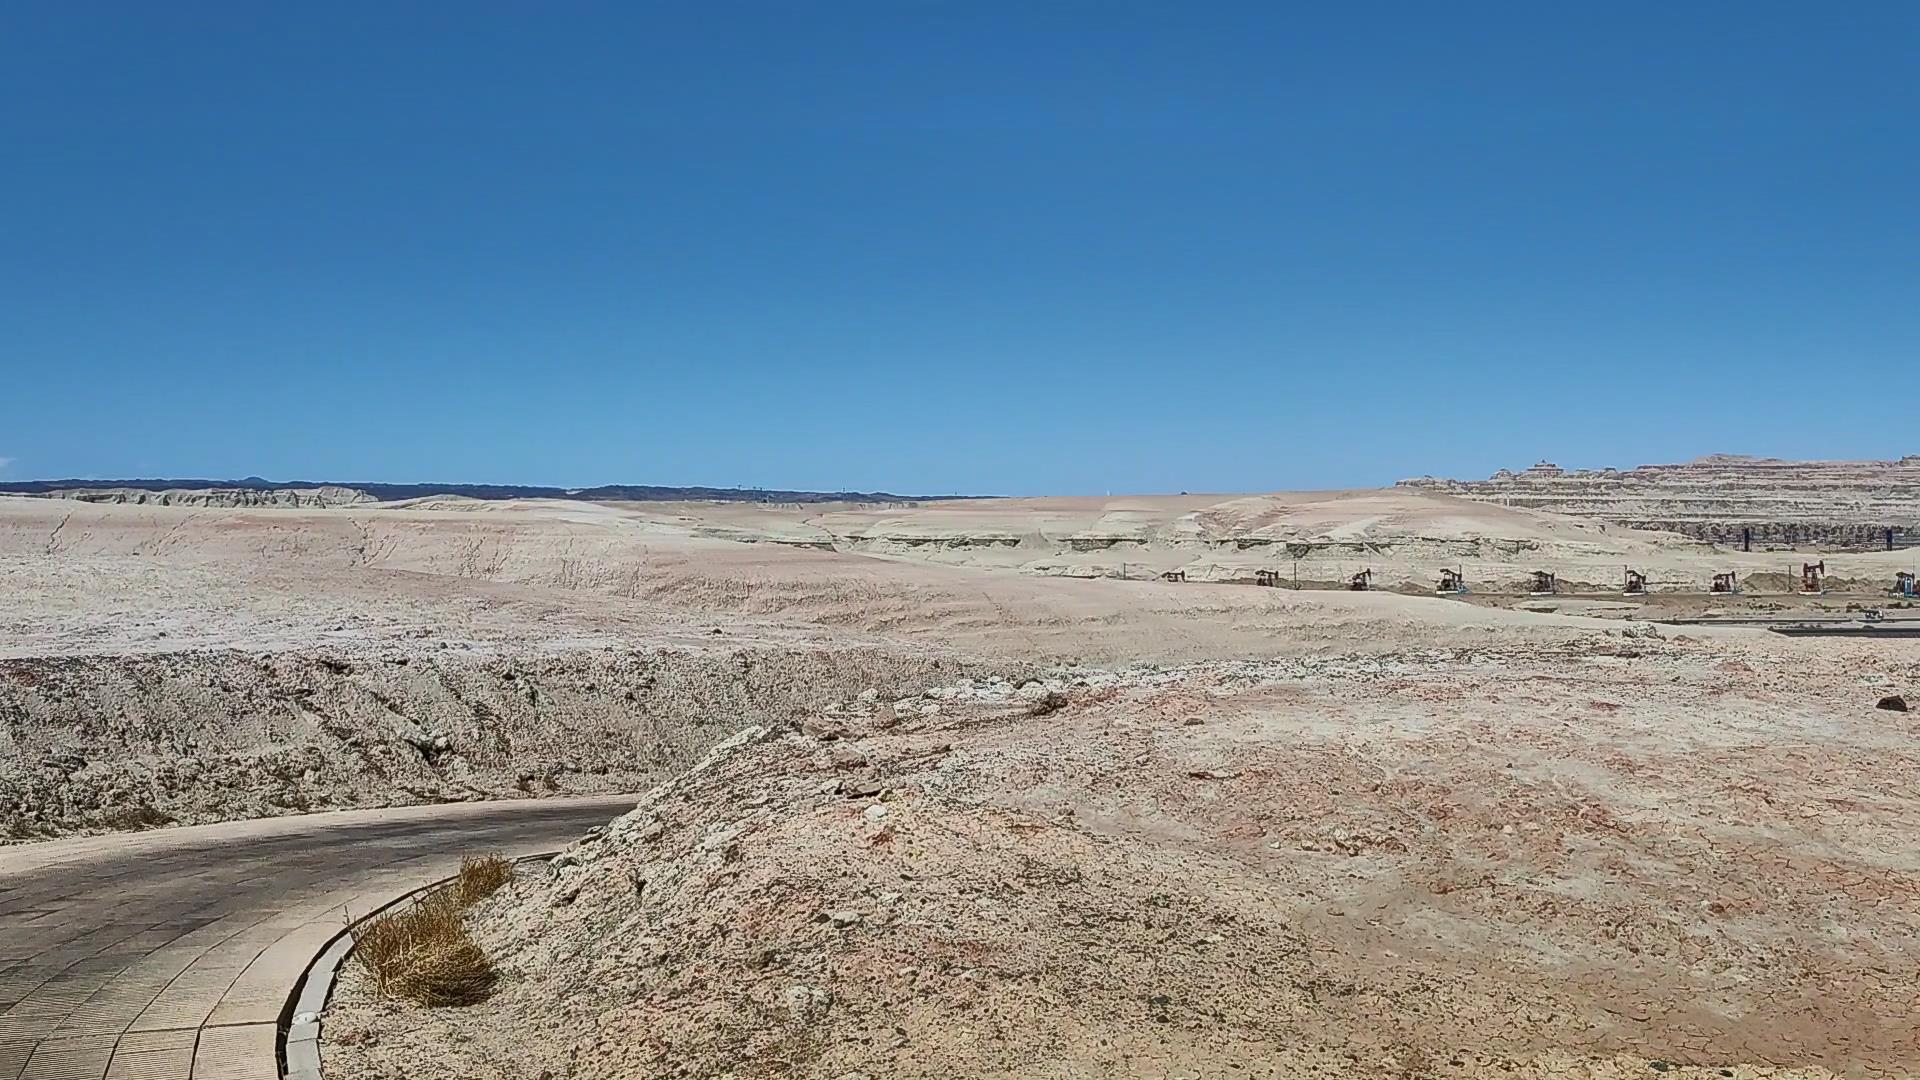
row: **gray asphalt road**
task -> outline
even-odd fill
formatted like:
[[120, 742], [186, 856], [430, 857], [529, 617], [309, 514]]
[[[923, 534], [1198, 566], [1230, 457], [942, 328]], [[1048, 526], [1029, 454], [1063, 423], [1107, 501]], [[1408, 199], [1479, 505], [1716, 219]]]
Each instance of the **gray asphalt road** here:
[[405, 891], [452, 873], [463, 856], [492, 852], [516, 855], [552, 850], [632, 807], [636, 795], [582, 800], [545, 800], [335, 813], [0, 848], [0, 1080], [266, 1080], [274, 1075], [273, 1034], [283, 1002], [309, 961], [345, 923]]

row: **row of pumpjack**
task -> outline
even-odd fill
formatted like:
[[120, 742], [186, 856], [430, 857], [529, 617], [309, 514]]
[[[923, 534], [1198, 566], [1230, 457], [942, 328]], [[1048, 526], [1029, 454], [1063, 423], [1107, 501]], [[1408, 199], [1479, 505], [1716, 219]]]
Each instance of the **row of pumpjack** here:
[[[1463, 570], [1444, 568], [1440, 571], [1436, 594], [1457, 595], [1468, 591]], [[1822, 562], [1801, 565], [1801, 591], [1805, 593], [1822, 593], [1826, 566]], [[1624, 572], [1623, 594], [1628, 595], [1644, 595], [1648, 593], [1648, 578], [1643, 572], [1627, 568]], [[1532, 571], [1531, 592], [1537, 595], [1548, 595], [1557, 592], [1557, 577], [1552, 571]], [[1709, 590], [1714, 594], [1732, 594], [1740, 592], [1736, 572], [1715, 573]], [[1908, 598], [1916, 597], [1916, 576], [1909, 572], [1897, 572], [1892, 592]], [[1350, 591], [1367, 591], [1371, 589], [1373, 570], [1367, 569], [1351, 574], [1347, 585]], [[1255, 583], [1260, 586], [1277, 587], [1281, 582], [1279, 571], [1257, 569]], [[1164, 580], [1185, 582], [1186, 578], [1184, 571], [1169, 571], [1161, 575]]]

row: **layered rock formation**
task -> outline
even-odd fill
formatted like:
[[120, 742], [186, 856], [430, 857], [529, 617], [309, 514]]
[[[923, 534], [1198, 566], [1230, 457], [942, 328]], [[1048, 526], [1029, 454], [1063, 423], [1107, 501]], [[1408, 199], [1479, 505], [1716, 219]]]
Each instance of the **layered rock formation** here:
[[718, 640], [676, 649], [607, 647], [501, 651], [328, 647], [288, 651], [198, 650], [165, 654], [0, 658], [0, 844], [69, 834], [369, 806], [643, 790], [682, 769], [740, 724], [796, 717], [872, 686], [908, 689], [972, 668], [924, 649], [869, 647], [828, 648], [747, 645]]
[[1485, 481], [1461, 481], [1426, 477], [1401, 481], [1400, 486], [1431, 490], [1496, 504], [1586, 517], [1635, 528], [1664, 530], [1722, 544], [1740, 545], [1750, 532], [1754, 545], [1812, 547], [1833, 550], [1857, 550], [1920, 545], [1920, 454], [1893, 461], [1795, 461], [1716, 454], [1684, 464], [1646, 465], [1631, 469], [1565, 469], [1546, 461], [1520, 472], [1501, 470]]
[[338, 486], [321, 486], [310, 488], [257, 489], [253, 488], [186, 488], [155, 490], [133, 487], [105, 488], [68, 488], [39, 493], [42, 497], [97, 503], [211, 507], [224, 508], [250, 507], [323, 508], [377, 502], [373, 496], [361, 490]]

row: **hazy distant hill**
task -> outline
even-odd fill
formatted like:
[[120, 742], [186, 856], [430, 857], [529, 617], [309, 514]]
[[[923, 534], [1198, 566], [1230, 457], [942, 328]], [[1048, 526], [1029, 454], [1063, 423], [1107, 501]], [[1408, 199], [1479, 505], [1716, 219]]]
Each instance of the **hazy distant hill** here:
[[144, 491], [153, 492], [230, 491], [293, 492], [336, 488], [362, 492], [374, 499], [385, 501], [440, 495], [455, 495], [487, 500], [555, 498], [607, 501], [651, 501], [696, 500], [754, 502], [853, 502], [866, 503], [912, 501], [924, 497], [877, 492], [826, 492], [642, 485], [609, 485], [580, 489], [532, 486], [447, 483], [400, 484], [371, 482], [297, 481], [270, 481], [255, 476], [239, 480], [171, 479], [49, 480], [0, 483], [0, 494], [49, 495], [64, 492]]

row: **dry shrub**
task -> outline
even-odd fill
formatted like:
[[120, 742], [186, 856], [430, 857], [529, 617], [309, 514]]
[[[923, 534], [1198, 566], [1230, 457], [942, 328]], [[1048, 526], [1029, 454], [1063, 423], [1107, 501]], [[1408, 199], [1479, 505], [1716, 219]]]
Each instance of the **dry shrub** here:
[[448, 890], [440, 890], [405, 908], [380, 915], [355, 931], [355, 957], [373, 976], [378, 992], [432, 1006], [473, 1004], [485, 999], [498, 975], [491, 961], [467, 932], [457, 900]]
[[464, 858], [458, 877], [447, 887], [453, 892], [458, 905], [463, 908], [472, 906], [492, 895], [509, 882], [513, 877], [515, 865], [513, 861], [498, 855]]
[[99, 815], [99, 821], [108, 828], [121, 831], [134, 831], [153, 828], [173, 823], [176, 819], [148, 804], [142, 803], [137, 805], [116, 806], [105, 809]]
[[1438, 1068], [1433, 1054], [1425, 1048], [1401, 1045], [1395, 1054], [1396, 1068], [1390, 1075], [1396, 1080], [1431, 1080], [1439, 1075]]
[[1066, 694], [1057, 691], [1049, 691], [1030, 703], [1027, 709], [1027, 715], [1036, 717], [1049, 715], [1066, 707], [1070, 701]]
[[354, 957], [373, 976], [378, 992], [430, 1006], [469, 1005], [485, 1000], [498, 975], [493, 963], [468, 932], [464, 923], [464, 911], [497, 891], [511, 879], [515, 864], [497, 855], [464, 859], [459, 875], [447, 885], [421, 897], [415, 904], [379, 915], [354, 931]]

